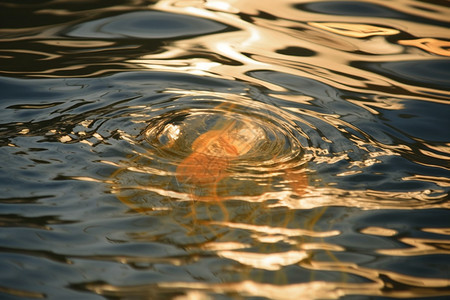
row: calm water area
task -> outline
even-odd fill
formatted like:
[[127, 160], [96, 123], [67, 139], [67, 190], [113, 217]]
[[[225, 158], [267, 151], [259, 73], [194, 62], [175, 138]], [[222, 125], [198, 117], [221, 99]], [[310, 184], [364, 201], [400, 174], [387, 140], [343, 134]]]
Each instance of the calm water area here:
[[335, 0], [110, 0], [4, 0], [0, 2], [0, 288], [0, 299], [163, 299], [186, 300], [229, 299], [450, 299], [450, 1], [392, 0], [343, 1]]

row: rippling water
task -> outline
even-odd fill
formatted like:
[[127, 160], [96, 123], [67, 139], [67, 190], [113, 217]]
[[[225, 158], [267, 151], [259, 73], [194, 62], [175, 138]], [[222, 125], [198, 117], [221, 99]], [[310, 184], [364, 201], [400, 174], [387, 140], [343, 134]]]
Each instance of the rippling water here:
[[398, 298], [443, 299], [450, 296], [449, 220], [450, 96], [450, 9], [447, 1], [232, 1], [140, 1], [41, 1], [1, 1], [0, 6], [0, 82], [1, 98], [0, 141], [1, 169], [0, 294], [2, 299], [273, 299], [387, 299]]

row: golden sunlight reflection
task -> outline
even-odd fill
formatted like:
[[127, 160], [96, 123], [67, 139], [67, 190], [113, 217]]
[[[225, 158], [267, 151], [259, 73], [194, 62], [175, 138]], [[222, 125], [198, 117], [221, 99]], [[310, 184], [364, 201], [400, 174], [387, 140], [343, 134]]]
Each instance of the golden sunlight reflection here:
[[[450, 185], [450, 179], [446, 177], [429, 176], [421, 175], [413, 175], [415, 176], [404, 177], [403, 180], [419, 180], [423, 181], [432, 182], [441, 187], [449, 187]], [[436, 157], [435, 153], [429, 156]], [[441, 157], [444, 159], [445, 159], [445, 157]]]
[[450, 228], [423, 228], [422, 231], [445, 235], [450, 235]]
[[239, 251], [226, 251], [222, 250], [217, 252], [218, 256], [234, 260], [244, 265], [259, 269], [270, 270], [272, 271], [279, 270], [284, 266], [292, 265], [310, 257], [306, 251], [291, 251], [275, 253], [259, 253]]
[[0, 292], [2, 293], [6, 293], [10, 295], [15, 296], [22, 298], [35, 299], [42, 299], [46, 298], [46, 295], [43, 293], [31, 291], [27, 291], [16, 289], [1, 287], [0, 288]]
[[94, 41], [88, 40], [84, 41], [80, 40], [75, 41], [71, 40], [65, 40], [63, 39], [59, 40], [42, 40], [38, 42], [46, 45], [57, 46], [61, 46], [73, 48], [84, 48], [88, 47], [92, 48], [101, 47], [106, 47], [113, 46], [115, 42], [105, 41]]
[[[196, 37], [191, 37], [167, 43], [161, 51], [128, 60], [127, 62], [146, 69], [187, 73], [213, 77], [219, 76], [223, 78], [249, 81], [279, 92], [287, 90], [280, 85], [251, 75], [255, 70], [265, 70], [315, 79], [337, 88], [357, 92], [366, 93], [375, 87], [377, 95], [389, 97], [393, 95], [384, 91], [386, 87], [397, 86], [397, 97], [406, 96], [410, 98], [431, 101], [430, 95], [443, 92], [426, 86], [420, 87], [415, 85], [396, 81], [391, 78], [351, 65], [351, 62], [360, 60], [362, 55], [353, 52], [359, 50], [371, 55], [364, 55], [365, 62], [398, 62], [424, 59], [423, 54], [412, 51], [404, 52], [404, 46], [413, 44], [442, 55], [446, 55], [447, 42], [438, 40], [430, 37], [418, 40], [401, 41], [397, 44], [386, 40], [386, 36], [394, 36], [400, 33], [400, 29], [407, 27], [418, 36], [424, 36], [424, 31], [436, 33], [441, 32], [442, 28], [429, 25], [417, 27], [412, 23], [399, 19], [392, 22], [389, 27], [383, 26], [378, 19], [356, 18], [360, 23], [349, 23], [346, 16], [321, 15], [294, 9], [295, 1], [283, 1], [274, 12], [272, 1], [258, 1], [261, 10], [273, 11], [279, 18], [271, 19], [257, 17], [258, 11], [252, 11], [254, 6], [246, 1], [188, 1], [183, 4], [175, 0], [160, 1], [150, 7], [163, 11], [194, 16], [216, 21], [228, 25], [233, 30]], [[281, 54], [281, 50], [299, 46], [299, 40], [305, 49], [314, 49], [322, 55], [301, 56]], [[214, 53], [214, 57], [191, 58], [191, 51], [199, 51], [203, 53]], [[242, 20], [236, 12], [252, 14], [253, 23]], [[398, 9], [404, 5], [391, 5]]]
[[249, 248], [252, 246], [249, 244], [245, 244], [237, 242], [207, 242], [209, 243], [204, 243], [202, 246], [203, 249], [211, 251], [221, 251], [232, 250]]
[[409, 210], [418, 209], [441, 208], [450, 208], [450, 203], [442, 201], [448, 196], [442, 191], [438, 191], [434, 196], [430, 191], [392, 192], [369, 190], [355, 190], [351, 191], [335, 188], [330, 183], [328, 187], [317, 187], [313, 189], [308, 189], [306, 194], [304, 194], [300, 202], [290, 197], [281, 198], [279, 203], [272, 206], [284, 205], [293, 209], [305, 209], [326, 206], [331, 206], [335, 205], [347, 207], [357, 207], [365, 210], [382, 209], [405, 209]]
[[345, 36], [360, 38], [363, 38], [376, 35], [394, 35], [399, 33], [399, 31], [395, 29], [388, 28], [364, 24], [340, 23], [323, 23], [309, 22], [308, 24], [312, 26]]
[[318, 237], [323, 238], [336, 236], [340, 234], [340, 232], [336, 230], [331, 231], [319, 232], [308, 229], [294, 228], [288, 228], [272, 226], [258, 225], [249, 224], [245, 223], [231, 222], [223, 222], [215, 221], [210, 223], [213, 224], [234, 228], [237, 228], [249, 230], [256, 233], [262, 234], [265, 236], [283, 236], [288, 238], [293, 237], [307, 236], [312, 237]]
[[215, 0], [209, 0], [205, 1], [204, 5], [207, 9], [224, 12], [233, 13], [239, 13], [239, 10], [233, 7], [229, 2], [236, 2], [236, 0], [221, 1]]
[[[199, 299], [210, 299], [208, 293], [233, 295], [237, 294], [246, 297], [261, 297], [278, 300], [305, 299], [303, 300], [324, 299], [339, 299], [345, 296], [361, 295], [372, 295], [399, 298], [411, 298], [432, 296], [449, 295], [445, 290], [440, 292], [438, 288], [442, 287], [442, 282], [434, 282], [431, 280], [426, 280], [421, 283], [419, 287], [411, 287], [407, 285], [401, 289], [395, 290], [379, 281], [364, 283], [351, 283], [337, 282], [315, 281], [305, 283], [287, 284], [283, 285], [266, 283], [260, 283], [248, 280], [232, 283], [212, 283], [190, 282], [168, 282], [142, 286], [128, 286], [120, 287], [112, 285], [99, 283], [88, 284], [87, 288], [101, 295], [120, 297], [146, 297], [163, 295], [169, 291], [185, 290], [187, 295], [198, 295], [204, 297]], [[435, 287], [436, 291], [431, 294], [427, 287]], [[404, 278], [406, 284], [411, 282]]]
[[[414, 256], [421, 255], [444, 254], [450, 254], [450, 240], [436, 239], [410, 238], [400, 238], [399, 241], [411, 247], [410, 248], [394, 249], [383, 249], [377, 250], [378, 253], [386, 255], [397, 256]], [[450, 280], [447, 282], [450, 283]]]
[[398, 43], [402, 45], [410, 46], [414, 46], [435, 54], [445, 56], [450, 56], [450, 41], [441, 40], [433, 38], [419, 38], [421, 39], [407, 40], [399, 40]]
[[395, 230], [379, 227], [375, 227], [371, 226], [373, 227], [367, 227], [361, 230], [361, 233], [373, 235], [384, 236], [393, 236], [397, 234], [397, 231]]
[[153, 295], [157, 297], [159, 291], [162, 295], [165, 291], [176, 290], [187, 290], [188, 295], [192, 295], [189, 291], [196, 291], [195, 295], [206, 296], [206, 299], [211, 299], [206, 293], [237, 294], [247, 297], [261, 297], [278, 300], [305, 299], [337, 299], [344, 295], [361, 295], [370, 294], [381, 287], [376, 284], [355, 284], [333, 283], [318, 281], [306, 283], [283, 285], [263, 283], [259, 283], [247, 280], [243, 282], [210, 284], [197, 282], [174, 282], [160, 283], [155, 285], [124, 287], [119, 287], [107, 284], [90, 284], [87, 288], [101, 295], [110, 296], [136, 296]]
[[[407, 294], [411, 296], [415, 295], [415, 289], [422, 287], [437, 288], [448, 287], [450, 283], [449, 279], [430, 278], [410, 276], [391, 271], [372, 269], [359, 266], [355, 263], [337, 262], [330, 262], [306, 261], [301, 265], [306, 268], [311, 268], [315, 270], [320, 270], [337, 271], [360, 276], [380, 285], [384, 285], [384, 284], [381, 278], [385, 276], [397, 282], [411, 286], [411, 290]], [[379, 295], [383, 295], [381, 291], [379, 291]], [[393, 295], [387, 291], [387, 295]], [[397, 291], [401, 293], [402, 295], [402, 291]], [[392, 292], [395, 294], [395, 291]]]

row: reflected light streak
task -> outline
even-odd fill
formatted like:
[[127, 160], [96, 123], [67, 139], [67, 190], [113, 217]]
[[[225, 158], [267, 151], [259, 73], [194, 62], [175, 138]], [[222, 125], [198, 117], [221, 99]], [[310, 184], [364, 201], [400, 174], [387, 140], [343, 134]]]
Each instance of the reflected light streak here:
[[115, 44], [115, 42], [101, 41], [92, 41], [88, 40], [84, 41], [80, 40], [75, 41], [71, 40], [66, 40], [63, 39], [59, 40], [42, 40], [37, 42], [39, 43], [46, 44], [46, 45], [62, 47], [84, 48], [88, 47], [95, 48], [106, 47], [111, 46]]
[[237, 251], [218, 251], [217, 255], [221, 257], [226, 258], [233, 260], [250, 267], [272, 271], [280, 270], [284, 266], [292, 265], [310, 257], [306, 251], [291, 251], [276, 253], [257, 253]]
[[363, 229], [360, 232], [364, 234], [374, 235], [381, 236], [395, 236], [398, 232], [395, 230], [386, 228], [378, 227], [367, 227]]
[[[420, 287], [427, 288], [444, 288], [450, 286], [450, 280], [446, 279], [418, 277], [406, 275], [390, 271], [366, 268], [353, 263], [341, 262], [321, 262], [311, 260], [313, 261], [305, 261], [305, 263], [301, 263], [301, 266], [313, 270], [323, 270], [343, 272], [345, 273], [352, 274], [365, 278], [379, 285], [387, 288], [382, 278], [387, 277], [396, 282], [411, 286], [411, 291], [408, 291], [407, 296], [413, 296], [419, 297], [420, 293], [416, 289]], [[393, 291], [386, 290], [387, 294], [385, 295], [392, 295], [396, 293], [403, 294], [403, 290], [391, 290]], [[449, 291], [443, 291], [445, 292], [449, 294]]]
[[[87, 284], [86, 288], [101, 295], [121, 297], [143, 297], [147, 298], [151, 297], [158, 298], [162, 295], [167, 295], [167, 291], [181, 291], [188, 295], [195, 291], [197, 295], [206, 295], [203, 293], [239, 295], [247, 297], [260, 297], [277, 300], [283, 300], [300, 299], [304, 300], [323, 299], [339, 299], [345, 296], [381, 296], [401, 298], [411, 298], [433, 296], [442, 296], [449, 295], [450, 293], [445, 291], [431, 290], [425, 286], [402, 286], [402, 289], [396, 290], [386, 286], [382, 282], [360, 283], [353, 283], [314, 281], [306, 283], [301, 283], [281, 285], [277, 284], [260, 283], [249, 280], [232, 283], [177, 282], [165, 282], [151, 285], [131, 286], [116, 286], [108, 284], [96, 283]], [[436, 285], [430, 285], [431, 288]], [[428, 279], [426, 282], [431, 283]]]
[[435, 191], [436, 195], [432, 195], [430, 191], [404, 192], [390, 192], [370, 190], [346, 190], [334, 188], [330, 185], [329, 187], [309, 189], [302, 197], [301, 201], [290, 197], [285, 197], [273, 206], [286, 206], [293, 209], [308, 209], [326, 206], [333, 206], [356, 207], [364, 210], [387, 209], [408, 209], [406, 210], [433, 208], [450, 208], [450, 203], [441, 201], [448, 196], [442, 191]]
[[409, 238], [402, 238], [398, 240], [412, 247], [411, 248], [401, 249], [387, 249], [377, 250], [377, 252], [384, 255], [399, 256], [415, 256], [422, 255], [443, 254], [450, 255], [450, 240], [436, 239]]
[[[404, 180], [410, 180], [425, 181], [432, 182], [439, 186], [444, 187], [450, 187], [450, 178], [444, 177], [417, 175], [419, 174], [411, 176], [402, 178]], [[429, 155], [432, 157], [436, 157], [436, 155]], [[444, 158], [442, 159], [446, 159], [448, 158]]]
[[[9, 288], [0, 286], [0, 292], [6, 294], [13, 296], [28, 298], [39, 299], [43, 299], [47, 298], [47, 295], [43, 293], [38, 292], [28, 291], [16, 289]], [[5, 295], [4, 295], [5, 297], [7, 296]]]
[[200, 76], [219, 77], [214, 75], [210, 70], [221, 65], [220, 63], [213, 62], [203, 59], [196, 58], [183, 60], [177, 59], [159, 60], [143, 57], [135, 60], [131, 60], [128, 62], [133, 63], [151, 70], [169, 71], [174, 72], [187, 73]]
[[423, 228], [422, 231], [427, 232], [439, 234], [444, 235], [450, 235], [450, 228]]
[[346, 36], [359, 38], [363, 38], [376, 35], [394, 35], [399, 33], [399, 31], [395, 29], [387, 28], [365, 24], [340, 23], [332, 23], [334, 22], [326, 23], [308, 22], [309, 25], [335, 33]]
[[446, 56], [450, 56], [450, 41], [446, 41], [432, 38], [420, 38], [422, 39], [410, 40], [399, 40], [398, 43], [402, 45], [418, 47], [428, 52], [431, 52], [438, 55]]
[[36, 60], [40, 60], [44, 61], [47, 60], [51, 60], [61, 58], [61, 55], [57, 54], [53, 54], [45, 52], [33, 50], [17, 49], [9, 49], [8, 51], [12, 53], [22, 53], [28, 55], [41, 56], [41, 58], [37, 58]]
[[218, 251], [218, 250], [222, 251], [229, 250], [233, 250], [249, 248], [252, 246], [249, 244], [245, 244], [237, 242], [210, 242], [202, 245], [201, 248], [205, 250], [214, 251]]
[[88, 284], [87, 288], [101, 295], [122, 296], [137, 296], [148, 297], [152, 295], [156, 297], [158, 290], [162, 293], [169, 290], [180, 290], [188, 292], [193, 291], [220, 294], [236, 294], [249, 297], [260, 297], [278, 300], [285, 300], [300, 299], [304, 300], [315, 299], [337, 299], [344, 295], [368, 295], [372, 294], [379, 295], [380, 286], [371, 283], [367, 284], [351, 284], [317, 281], [306, 283], [283, 285], [260, 283], [248, 280], [240, 282], [212, 284], [197, 282], [170, 282], [144, 286], [119, 287], [107, 284]]
[[235, 228], [244, 229], [254, 232], [273, 235], [283, 235], [289, 237], [305, 236], [316, 237], [330, 237], [339, 235], [341, 233], [337, 230], [322, 232], [318, 232], [310, 230], [304, 229], [295, 229], [280, 227], [247, 224], [245, 223], [223, 222], [214, 221], [210, 223], [212, 224], [219, 225], [231, 228]]
[[[204, 3], [205, 8], [218, 11], [232, 13], [239, 13], [239, 10], [233, 7], [230, 3], [223, 1], [211, 0], [207, 0], [205, 4]], [[232, 1], [235, 2], [237, 1]]]

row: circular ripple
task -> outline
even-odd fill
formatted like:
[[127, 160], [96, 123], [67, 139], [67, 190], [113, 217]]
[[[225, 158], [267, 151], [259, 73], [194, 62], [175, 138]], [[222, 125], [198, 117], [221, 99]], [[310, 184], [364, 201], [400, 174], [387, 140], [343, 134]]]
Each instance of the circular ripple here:
[[168, 156], [172, 155], [176, 158], [183, 157], [192, 152], [192, 145], [197, 138], [210, 132], [224, 132], [228, 136], [233, 135], [232, 144], [238, 149], [238, 153], [234, 159], [237, 165], [245, 165], [250, 169], [257, 161], [258, 168], [264, 166], [281, 168], [284, 164], [291, 162], [296, 163], [302, 154], [302, 148], [298, 139], [282, 119], [277, 118], [274, 114], [268, 116], [267, 111], [249, 110], [245, 106], [229, 103], [222, 103], [209, 99], [204, 103], [197, 103], [198, 107], [170, 111], [149, 122], [148, 126], [144, 132], [145, 138], [152, 148], [158, 151], [159, 155]]
[[294, 130], [293, 126], [282, 112], [273, 106], [240, 96], [230, 95], [187, 95], [166, 103], [153, 111], [147, 126], [141, 134], [143, 151], [128, 161], [113, 176], [114, 185], [113, 190], [123, 202], [139, 211], [169, 209], [174, 205], [174, 200], [217, 202], [231, 199], [257, 201], [276, 198], [277, 193], [290, 193], [301, 194], [308, 182], [302, 170], [305, 163], [298, 129]]

